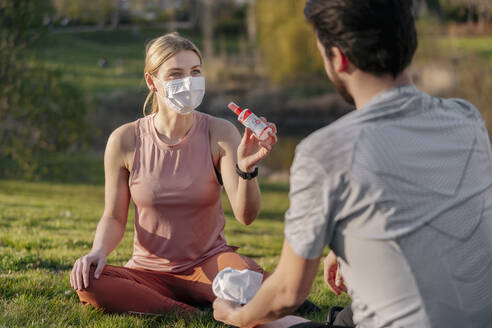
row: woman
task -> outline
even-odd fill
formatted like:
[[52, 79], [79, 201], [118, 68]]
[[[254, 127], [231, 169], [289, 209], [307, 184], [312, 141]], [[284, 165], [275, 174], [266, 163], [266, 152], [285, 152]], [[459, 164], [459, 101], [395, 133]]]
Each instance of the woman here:
[[[271, 124], [273, 132], [265, 142], [259, 142], [247, 128], [242, 139], [233, 124], [194, 110], [202, 101], [205, 85], [201, 67], [202, 59], [199, 50], [188, 40], [172, 32], [154, 40], [146, 47], [145, 80], [150, 91], [144, 106], [144, 117], [116, 129], [109, 137], [105, 154], [105, 209], [97, 228], [91, 252], [75, 262], [70, 278], [71, 285], [77, 292], [81, 301], [111, 312], [161, 313], [173, 310], [191, 312], [198, 306], [210, 304], [215, 298], [210, 284], [218, 272], [226, 267], [252, 270], [266, 274], [253, 260], [237, 254], [236, 248], [227, 245], [223, 233], [225, 221], [221, 203], [221, 179], [229, 199], [236, 219], [247, 226], [254, 221], [260, 209], [260, 192], [254, 168], [268, 153], [277, 139], [275, 126]], [[124, 267], [105, 265], [108, 254], [115, 249], [122, 239], [127, 221], [130, 198], [135, 202], [135, 232], [133, 256]], [[145, 108], [152, 98], [152, 114], [145, 117]]]

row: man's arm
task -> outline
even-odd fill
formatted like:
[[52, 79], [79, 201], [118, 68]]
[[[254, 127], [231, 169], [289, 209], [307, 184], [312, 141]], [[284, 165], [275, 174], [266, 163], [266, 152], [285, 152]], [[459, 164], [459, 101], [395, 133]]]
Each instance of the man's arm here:
[[310, 292], [319, 264], [324, 247], [328, 244], [334, 229], [333, 222], [329, 220], [328, 212], [330, 211], [330, 181], [323, 167], [311, 156], [311, 152], [299, 150], [299, 145], [291, 168], [290, 185], [290, 207], [286, 214], [285, 221], [285, 239], [279, 263], [273, 274], [264, 282], [255, 297], [247, 305], [242, 308], [237, 304], [218, 299], [214, 303], [214, 315], [216, 319], [232, 325], [243, 327], [250, 327], [277, 319], [292, 312], [301, 305]]
[[233, 303], [218, 299], [214, 303], [214, 318], [227, 324], [239, 327], [250, 327], [275, 320], [293, 312], [302, 304], [309, 294], [320, 263], [320, 258], [308, 260], [296, 254], [286, 241], [284, 244], [279, 263], [273, 274], [264, 282], [252, 301], [243, 307]]

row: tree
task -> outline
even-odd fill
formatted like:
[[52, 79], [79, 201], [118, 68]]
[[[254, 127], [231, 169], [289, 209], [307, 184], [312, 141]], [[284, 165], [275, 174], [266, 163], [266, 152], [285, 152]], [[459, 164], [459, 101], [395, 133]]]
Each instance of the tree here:
[[214, 25], [214, 18], [213, 13], [214, 7], [213, 0], [201, 0], [202, 13], [201, 26], [203, 41], [203, 49], [205, 58], [213, 58], [214, 54], [214, 45], [213, 41]]
[[303, 9], [305, 4], [305, 0], [256, 0], [256, 18], [258, 26], [259, 42], [263, 58], [267, 66], [271, 78], [274, 82], [281, 83], [288, 82], [294, 78], [297, 78], [321, 71], [323, 67], [319, 54], [316, 47], [315, 34], [303, 15]]
[[119, 16], [120, 0], [89, 0], [91, 1], [83, 0], [51, 0], [56, 13], [59, 18], [66, 17], [81, 23], [96, 23], [101, 26], [105, 25], [107, 21], [111, 21], [112, 26], [117, 26], [119, 23]]
[[473, 24], [478, 23], [478, 27], [484, 29], [489, 21], [492, 10], [492, 2], [489, 0], [442, 0], [443, 4], [449, 9], [457, 9], [462, 12], [466, 12], [466, 20], [468, 24]]
[[13, 162], [22, 172], [31, 177], [35, 176], [39, 166], [39, 158], [43, 155], [50, 153], [63, 151], [74, 145], [80, 145], [85, 139], [86, 128], [84, 123], [85, 113], [85, 104], [79, 91], [69, 84], [63, 81], [61, 72], [51, 71], [29, 58], [30, 47], [39, 33], [46, 8], [41, 2], [26, 0], [2, 0], [0, 4], [0, 93], [2, 95], [0, 103], [0, 164], [6, 162]]
[[256, 17], [255, 4], [256, 0], [248, 0], [247, 17], [247, 29], [248, 39], [251, 45], [255, 45], [256, 43], [257, 34]]
[[420, 17], [420, 16], [429, 12], [439, 15], [441, 14], [441, 9], [440, 0], [413, 0], [414, 9], [415, 17]]

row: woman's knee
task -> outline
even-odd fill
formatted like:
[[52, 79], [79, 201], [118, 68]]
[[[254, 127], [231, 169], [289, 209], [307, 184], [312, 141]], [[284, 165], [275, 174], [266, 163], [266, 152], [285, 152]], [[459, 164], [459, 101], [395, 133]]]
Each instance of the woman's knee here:
[[227, 252], [219, 255], [217, 260], [218, 268], [218, 272], [227, 267], [230, 267], [237, 270], [242, 270], [246, 269], [250, 270], [255, 271], [262, 274], [265, 280], [270, 274], [266, 271], [252, 259], [248, 257], [239, 254], [235, 252]]
[[94, 275], [95, 266], [91, 266], [89, 273], [89, 286], [81, 290], [76, 291], [78, 295], [80, 301], [84, 304], [89, 304], [95, 307], [104, 309], [104, 304], [103, 299], [105, 294], [109, 292], [107, 287], [108, 287], [107, 279], [110, 279], [107, 274], [105, 268], [97, 280]]

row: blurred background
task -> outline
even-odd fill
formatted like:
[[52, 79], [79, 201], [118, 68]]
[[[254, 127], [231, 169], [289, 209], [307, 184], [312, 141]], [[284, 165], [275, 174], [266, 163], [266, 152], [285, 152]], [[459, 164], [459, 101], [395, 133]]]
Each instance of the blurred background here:
[[[279, 131], [279, 143], [262, 165], [262, 177], [275, 181], [286, 181], [296, 145], [302, 138], [351, 110], [337, 95], [325, 75], [315, 44], [314, 33], [303, 17], [304, 0], [30, 0], [0, 0], [0, 178], [102, 184], [104, 180], [102, 160], [107, 137], [119, 125], [142, 117], [142, 106], [148, 91], [142, 77], [146, 42], [171, 31], [176, 31], [195, 42], [203, 53], [207, 90], [201, 111], [235, 121], [235, 116], [225, 107], [229, 101], [234, 101], [277, 124]], [[492, 133], [492, 0], [413, 0], [419, 35], [419, 47], [411, 68], [412, 77], [420, 89], [437, 96], [466, 98], [479, 108]]]

